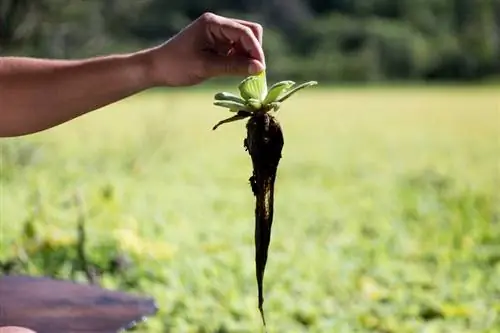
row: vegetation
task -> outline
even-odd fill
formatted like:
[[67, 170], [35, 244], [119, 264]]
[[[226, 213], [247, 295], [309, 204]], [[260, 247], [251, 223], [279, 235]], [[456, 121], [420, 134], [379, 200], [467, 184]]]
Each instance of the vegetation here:
[[271, 236], [274, 212], [274, 190], [277, 171], [284, 143], [284, 136], [278, 120], [270, 113], [279, 111], [282, 103], [300, 90], [317, 84], [316, 80], [296, 85], [295, 82], [289, 80], [278, 82], [268, 87], [266, 73], [263, 71], [256, 75], [247, 77], [239, 83], [238, 88], [240, 97], [229, 92], [222, 92], [215, 94], [215, 105], [227, 108], [236, 115], [221, 121], [214, 126], [214, 130], [222, 124], [241, 120], [249, 118], [246, 124], [247, 135], [244, 141], [244, 147], [251, 157], [253, 169], [252, 174], [249, 180], [255, 198], [255, 250], [256, 276], [258, 288], [258, 306], [265, 327], [265, 317], [263, 307], [263, 292], [264, 276]]
[[[498, 157], [500, 153], [498, 87], [466, 88], [330, 89], [319, 86], [302, 91], [282, 106], [279, 117], [287, 139], [276, 183], [275, 220], [266, 277], [266, 317], [268, 332], [500, 333], [500, 185]], [[43, 133], [0, 141], [1, 234], [0, 260], [4, 269], [87, 281], [86, 271], [93, 270], [102, 286], [152, 295], [157, 299], [161, 311], [136, 330], [144, 332], [260, 332], [261, 326], [255, 293], [254, 240], [253, 195], [243, 183], [253, 169], [242, 146], [243, 121], [224, 126], [223, 136], [210, 128], [226, 111], [210, 104], [215, 90], [187, 92], [180, 90], [148, 92]], [[77, 247], [79, 221], [86, 225], [86, 268]]]
[[265, 29], [264, 43], [266, 51], [269, 78], [274, 81], [289, 79], [296, 81], [306, 81], [313, 78], [321, 82], [377, 82], [389, 80], [477, 80], [499, 75], [500, 71], [500, 0], [329, 0], [325, 1], [313, 0], [239, 1], [229, 0], [187, 0], [183, 1], [145, 0], [70, 1], [64, 0], [2, 0], [0, 6], [0, 54], [15, 54], [69, 58], [100, 54], [112, 51], [128, 51], [163, 41], [177, 32], [203, 12], [209, 11], [228, 16], [251, 19], [261, 23]]
[[[276, 181], [273, 232], [266, 275], [266, 319], [268, 332], [500, 333], [500, 118], [498, 86], [413, 87], [328, 88], [328, 83], [426, 81], [476, 81], [494, 79], [500, 74], [500, 0], [278, 0], [272, 1], [186, 0], [179, 2], [152, 0], [69, 1], [61, 0], [1, 0], [0, 5], [0, 55], [28, 55], [41, 57], [72, 58], [134, 50], [164, 41], [205, 11], [257, 21], [265, 27], [264, 41], [268, 82], [319, 80], [320, 86], [305, 90], [281, 107], [279, 119], [286, 141]], [[145, 332], [260, 332], [261, 326], [256, 298], [254, 228], [254, 197], [244, 182], [254, 169], [242, 147], [245, 122], [225, 126], [222, 134], [210, 130], [224, 115], [228, 95], [222, 94], [215, 106], [210, 105], [217, 90], [207, 86], [146, 92], [40, 134], [0, 140], [0, 271], [45, 275], [94, 283], [110, 288], [143, 293], [155, 297], [161, 311], [136, 329]]]

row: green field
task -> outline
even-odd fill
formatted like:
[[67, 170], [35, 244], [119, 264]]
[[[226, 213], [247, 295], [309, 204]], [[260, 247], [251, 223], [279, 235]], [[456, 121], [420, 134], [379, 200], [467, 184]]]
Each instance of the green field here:
[[[278, 116], [284, 129], [285, 143], [276, 186], [275, 219], [265, 280], [265, 309], [269, 332], [486, 333], [500, 332], [500, 99], [499, 87], [397, 88], [372, 89], [352, 88], [322, 89], [320, 85], [298, 94], [284, 104]], [[90, 239], [86, 246], [93, 263], [103, 266], [118, 251], [129, 255], [133, 264], [121, 274], [105, 274], [102, 279], [103, 286], [148, 294], [156, 298], [161, 311], [137, 330], [143, 332], [261, 332], [254, 267], [254, 244], [253, 197], [248, 181], [251, 171], [251, 160], [243, 148], [244, 122], [226, 124], [213, 133], [210, 128], [229, 113], [212, 105], [212, 96], [219, 88], [163, 91], [141, 94], [43, 133], [21, 138], [1, 140], [1, 260], [16, 256], [26, 263], [20, 271], [69, 278], [72, 266], [78, 211], [84, 209]], [[72, 203], [77, 191], [85, 201], [82, 207]], [[35, 228], [21, 237], [26, 222]], [[85, 280], [80, 271], [75, 278]]]

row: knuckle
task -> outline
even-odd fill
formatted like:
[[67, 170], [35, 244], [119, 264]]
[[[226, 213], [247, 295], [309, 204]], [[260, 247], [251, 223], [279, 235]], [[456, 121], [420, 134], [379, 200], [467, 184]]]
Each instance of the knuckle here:
[[248, 36], [251, 37], [253, 36], [253, 32], [252, 29], [246, 26], [242, 26], [241, 28], [243, 33]]
[[206, 22], [213, 22], [216, 18], [218, 16], [211, 12], [204, 12], [200, 17], [201, 21]]
[[258, 34], [258, 35], [262, 35], [263, 31], [263, 29], [262, 25], [258, 23], [254, 23], [253, 25], [255, 29]]

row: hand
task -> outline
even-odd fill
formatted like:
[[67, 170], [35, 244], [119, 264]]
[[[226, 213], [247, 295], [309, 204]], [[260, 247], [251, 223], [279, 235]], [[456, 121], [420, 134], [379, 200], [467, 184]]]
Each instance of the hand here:
[[188, 86], [197, 84], [214, 77], [231, 75], [246, 76], [258, 73], [265, 68], [265, 61], [262, 46], [262, 27], [256, 23], [222, 17], [211, 13], [205, 13], [165, 43], [149, 51], [152, 77], [155, 85], [168, 86]]

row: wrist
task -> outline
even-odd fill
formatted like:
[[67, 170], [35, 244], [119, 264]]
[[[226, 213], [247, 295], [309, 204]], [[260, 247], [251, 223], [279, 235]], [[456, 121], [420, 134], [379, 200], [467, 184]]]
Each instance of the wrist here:
[[179, 56], [177, 51], [173, 45], [171, 45], [170, 40], [164, 43], [141, 51], [137, 53], [137, 57], [142, 59], [142, 63], [144, 64], [146, 80], [150, 87], [174, 87], [179, 86], [179, 71], [181, 71], [182, 65], [179, 60]]
[[155, 73], [155, 69], [154, 61], [151, 48], [134, 53], [130, 54], [127, 58], [127, 67], [129, 70], [130, 76], [141, 90], [146, 89], [154, 87], [158, 85]]
[[164, 85], [162, 78], [162, 68], [169, 65], [164, 64], [169, 61], [161, 54], [161, 46], [157, 46], [155, 47], [149, 48], [138, 52], [133, 55], [141, 69], [143, 83], [145, 84], [147, 88], [162, 86]]

